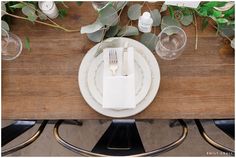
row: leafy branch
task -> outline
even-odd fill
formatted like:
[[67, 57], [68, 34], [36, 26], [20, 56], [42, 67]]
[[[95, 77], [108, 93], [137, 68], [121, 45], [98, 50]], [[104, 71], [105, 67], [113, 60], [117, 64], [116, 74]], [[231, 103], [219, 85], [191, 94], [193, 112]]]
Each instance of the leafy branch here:
[[[12, 6], [13, 7], [18, 8], [22, 8], [22, 12], [24, 8], [28, 14], [26, 15], [29, 17], [25, 17], [17, 15], [10, 13], [5, 10], [1, 9], [2, 14], [10, 16], [15, 18], [29, 21], [37, 23], [51, 27], [60, 29], [66, 32], [78, 32], [81, 30], [79, 29], [74, 30], [68, 29], [58, 24], [49, 18], [47, 18], [47, 16], [42, 12], [34, 7], [34, 5], [26, 3], [27, 2], [22, 2], [18, 3]], [[37, 20], [37, 18], [38, 16], [34, 14], [34, 10], [35, 11], [41, 15], [42, 15], [48, 19], [52, 24], [45, 22]], [[37, 17], [34, 17], [35, 16]]]
[[[81, 30], [70, 30], [63, 27], [59, 25], [50, 24], [48, 23], [37, 20], [34, 21], [34, 22], [45, 25], [51, 27], [61, 29], [67, 32], [78, 32]], [[8, 12], [2, 10], [2, 12], [6, 13], [4, 14], [15, 18], [24, 20], [29, 21], [29, 19], [25, 17], [20, 16], [8, 13]]]
[[234, 14], [235, 10], [234, 6], [234, 2], [220, 2], [212, 1], [210, 2], [205, 2], [201, 3], [197, 9], [195, 9], [196, 12], [199, 16], [204, 18], [203, 25], [202, 26], [203, 30], [207, 24], [208, 26], [208, 19], [210, 19], [215, 22], [215, 25], [214, 25], [210, 23], [210, 25], [214, 27], [217, 31], [216, 34], [220, 33], [221, 35], [231, 41], [230, 36], [234, 35]]

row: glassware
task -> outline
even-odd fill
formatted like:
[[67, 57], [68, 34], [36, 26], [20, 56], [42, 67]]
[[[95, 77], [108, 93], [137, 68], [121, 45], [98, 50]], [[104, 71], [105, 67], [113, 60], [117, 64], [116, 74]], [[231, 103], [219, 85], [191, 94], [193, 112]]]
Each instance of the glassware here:
[[186, 45], [187, 39], [186, 32], [185, 34], [184, 30], [176, 26], [168, 26], [164, 28], [158, 36], [158, 39], [157, 44], [155, 50], [158, 55], [163, 59], [167, 60], [171, 60], [175, 59], [181, 55]]
[[5, 31], [7, 30], [2, 29], [1, 43], [2, 53], [2, 59], [5, 60], [13, 60], [19, 56], [22, 51], [22, 43], [19, 37], [16, 35], [12, 33]]
[[102, 10], [104, 8], [112, 2], [104, 1], [94, 1], [96, 2], [92, 2], [92, 5], [95, 10], [98, 11]]

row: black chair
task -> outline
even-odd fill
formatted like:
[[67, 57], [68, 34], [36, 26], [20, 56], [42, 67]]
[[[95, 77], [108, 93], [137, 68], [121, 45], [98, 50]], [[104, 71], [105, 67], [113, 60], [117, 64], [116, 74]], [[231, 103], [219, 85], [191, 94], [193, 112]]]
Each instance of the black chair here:
[[[25, 132], [31, 128], [36, 124], [36, 121], [16, 121], [16, 122], [6, 127], [2, 128], [2, 147], [13, 140], [18, 137]], [[43, 121], [38, 129], [35, 134], [25, 141], [13, 147], [6, 149], [2, 150], [2, 156], [4, 156], [19, 150], [29, 145], [35, 141], [40, 135], [43, 131], [47, 123], [47, 121]]]
[[233, 119], [228, 119], [226, 120], [214, 120], [214, 124], [225, 133], [230, 137], [233, 139], [235, 139], [235, 120]]
[[[208, 143], [219, 150], [224, 151], [222, 152], [230, 153], [228, 154], [234, 156], [235, 154], [234, 150], [224, 146], [224, 145], [218, 143], [208, 136], [203, 127], [200, 121], [201, 120], [195, 119], [195, 122], [198, 128], [200, 134], [207, 143]], [[224, 120], [214, 120], [214, 122], [217, 127], [223, 131], [232, 138], [234, 139], [234, 120], [228, 120], [230, 121]]]
[[145, 151], [138, 132], [135, 121], [133, 120], [113, 120], [111, 124], [97, 143], [92, 150], [92, 151], [85, 150], [75, 146], [69, 143], [59, 135], [59, 128], [60, 126], [63, 122], [63, 120], [59, 120], [56, 124], [54, 128], [54, 135], [56, 139], [61, 145], [70, 150], [85, 156], [151, 156], [158, 155], [173, 149], [180, 145], [185, 139], [187, 135], [188, 131], [187, 126], [183, 120], [177, 120], [179, 121], [181, 126], [182, 126], [182, 133], [180, 137], [175, 141], [158, 149], [152, 151], [146, 152]]

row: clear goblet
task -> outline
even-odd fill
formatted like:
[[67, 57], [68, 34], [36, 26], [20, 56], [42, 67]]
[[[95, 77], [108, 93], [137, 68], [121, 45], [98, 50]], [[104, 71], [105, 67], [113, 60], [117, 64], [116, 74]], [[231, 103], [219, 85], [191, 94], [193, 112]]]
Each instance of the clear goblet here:
[[168, 26], [164, 28], [158, 36], [158, 38], [155, 50], [158, 55], [163, 59], [167, 60], [171, 60], [175, 59], [181, 55], [184, 50], [185, 46], [186, 46], [187, 38], [186, 34], [183, 29], [180, 28], [176, 26]]

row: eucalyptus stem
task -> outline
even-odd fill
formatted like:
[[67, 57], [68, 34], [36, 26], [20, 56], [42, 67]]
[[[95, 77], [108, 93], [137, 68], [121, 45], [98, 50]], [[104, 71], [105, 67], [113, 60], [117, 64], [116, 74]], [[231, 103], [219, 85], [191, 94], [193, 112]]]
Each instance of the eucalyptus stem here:
[[69, 8], [63, 1], [61, 2], [65, 8]]
[[[51, 24], [37, 20], [34, 21], [34, 22], [42, 24], [48, 26], [55, 28], [58, 28], [67, 32], [78, 32], [81, 30], [70, 30], [58, 25]], [[12, 14], [9, 13], [3, 10], [0, 11], [4, 12], [7, 16], [8, 15], [15, 18], [29, 21], [29, 19], [25, 17], [20, 16]]]
[[103, 37], [97, 49], [97, 52], [95, 53], [95, 57], [99, 55], [98, 52], [98, 51], [100, 48], [102, 44], [101, 44], [104, 40], [105, 35], [106, 33], [106, 29], [101, 30], [103, 31], [102, 34]]
[[223, 32], [218, 29], [218, 27], [217, 27], [214, 25], [210, 23], [209, 22], [210, 25], [216, 29], [217, 29], [219, 30], [217, 31], [220, 32], [223, 36], [223, 37], [227, 38], [230, 42], [232, 40], [227, 36], [223, 33], [225, 32]]
[[196, 15], [193, 11], [194, 20], [195, 32], [195, 50], [197, 50], [198, 46], [198, 33], [197, 22]]
[[142, 7], [145, 5], [146, 1], [144, 1], [141, 6]]
[[148, 3], [145, 3], [149, 11], [151, 12], [151, 9]]

